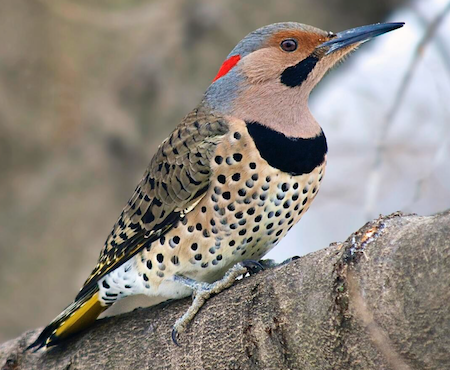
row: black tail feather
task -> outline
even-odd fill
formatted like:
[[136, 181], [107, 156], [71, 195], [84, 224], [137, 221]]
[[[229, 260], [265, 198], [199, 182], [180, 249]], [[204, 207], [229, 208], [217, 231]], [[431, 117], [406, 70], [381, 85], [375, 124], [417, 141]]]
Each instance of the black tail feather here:
[[37, 352], [40, 349], [46, 346], [49, 347], [58, 344], [59, 340], [53, 333], [58, 328], [60, 323], [58, 322], [53, 322], [47, 326], [40, 334], [37, 339], [26, 348], [26, 351], [30, 350], [34, 348], [33, 352]]

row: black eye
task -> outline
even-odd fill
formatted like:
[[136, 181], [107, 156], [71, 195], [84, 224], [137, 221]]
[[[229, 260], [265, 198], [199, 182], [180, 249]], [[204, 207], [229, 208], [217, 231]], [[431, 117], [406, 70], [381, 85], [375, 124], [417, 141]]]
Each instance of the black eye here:
[[281, 42], [280, 46], [282, 49], [283, 50], [287, 52], [292, 52], [296, 50], [298, 46], [297, 41], [294, 39], [286, 39]]

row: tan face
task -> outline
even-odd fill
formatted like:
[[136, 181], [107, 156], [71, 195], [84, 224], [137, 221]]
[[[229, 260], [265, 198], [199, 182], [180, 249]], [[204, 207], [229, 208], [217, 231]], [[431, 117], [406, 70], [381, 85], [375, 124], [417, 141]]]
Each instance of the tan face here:
[[[267, 46], [260, 49], [250, 54], [241, 61], [242, 65], [242, 70], [249, 80], [250, 83], [260, 83], [268, 80], [279, 79], [284, 70], [289, 67], [293, 66], [305, 59], [314, 51], [317, 46], [329, 39], [326, 34], [320, 34], [295, 30], [287, 30], [275, 33], [267, 42]], [[291, 41], [297, 44], [296, 50], [292, 51], [283, 50], [282, 44]]]
[[[317, 66], [321, 65], [321, 70], [330, 68], [347, 53], [354, 49], [357, 45], [353, 45], [326, 56], [324, 56], [326, 50], [315, 49], [321, 44], [335, 37], [334, 33], [329, 33], [315, 29], [315, 32], [298, 30], [285, 30], [277, 32], [268, 39], [266, 45], [260, 49], [251, 53], [241, 60], [240, 64], [241, 70], [248, 79], [248, 82], [257, 84], [272, 80], [279, 80], [281, 75], [285, 69], [296, 65], [307, 58], [312, 54], [320, 59]], [[297, 43], [297, 48], [292, 51], [282, 50], [288, 40]]]

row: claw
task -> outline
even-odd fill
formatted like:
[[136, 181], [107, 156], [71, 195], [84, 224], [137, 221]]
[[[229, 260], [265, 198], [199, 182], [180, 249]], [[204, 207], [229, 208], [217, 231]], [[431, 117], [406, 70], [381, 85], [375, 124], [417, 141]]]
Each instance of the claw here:
[[183, 332], [204, 304], [211, 296], [219, 293], [233, 285], [233, 284], [237, 277], [247, 274], [247, 272], [253, 274], [265, 269], [259, 262], [251, 260], [245, 260], [245, 261], [238, 263], [228, 270], [222, 278], [212, 283], [201, 282], [181, 275], [174, 275], [173, 280], [178, 283], [184, 285], [192, 290], [193, 301], [191, 305], [181, 318], [178, 319], [175, 323], [172, 330], [172, 340], [176, 346], [180, 346], [178, 342], [178, 335]]
[[259, 272], [264, 270], [264, 266], [260, 263], [258, 261], [252, 260], [245, 260], [241, 262], [241, 264], [242, 266], [248, 269], [248, 273], [251, 275], [253, 275]]
[[173, 327], [171, 335], [172, 339], [173, 342], [176, 346], [181, 347], [178, 341], [178, 333], [176, 329], [174, 328]]

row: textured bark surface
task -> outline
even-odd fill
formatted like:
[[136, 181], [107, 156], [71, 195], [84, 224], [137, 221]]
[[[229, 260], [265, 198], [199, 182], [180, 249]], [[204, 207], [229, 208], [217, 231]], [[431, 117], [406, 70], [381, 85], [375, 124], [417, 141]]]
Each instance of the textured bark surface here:
[[89, 330], [58, 347], [36, 353], [24, 352], [24, 348], [36, 337], [38, 330], [31, 331], [0, 346], [0, 364], [3, 369], [300, 369], [442, 369], [450, 367], [450, 212], [428, 217], [394, 214], [367, 224], [347, 240], [301, 258], [287, 265], [266, 271], [238, 282], [235, 286], [210, 299], [180, 339], [181, 347], [176, 347], [170, 340], [171, 325], [187, 308], [191, 301], [187, 299], [100, 320]]

